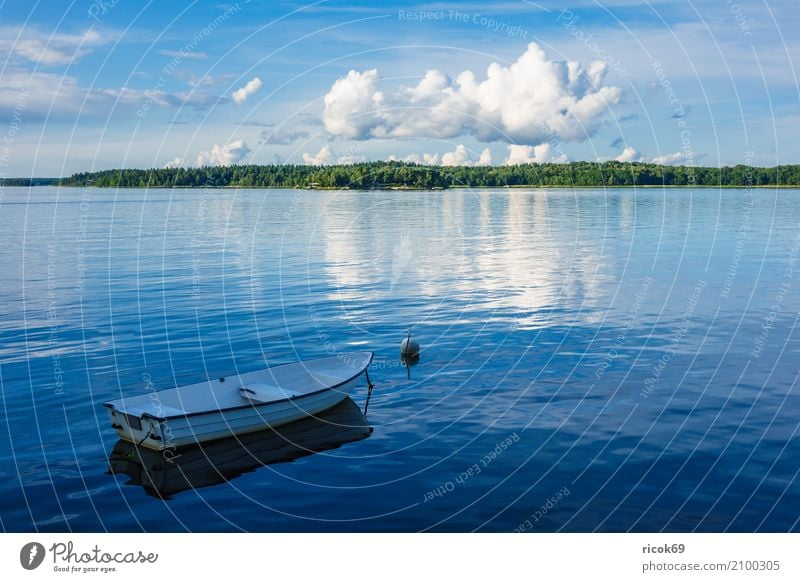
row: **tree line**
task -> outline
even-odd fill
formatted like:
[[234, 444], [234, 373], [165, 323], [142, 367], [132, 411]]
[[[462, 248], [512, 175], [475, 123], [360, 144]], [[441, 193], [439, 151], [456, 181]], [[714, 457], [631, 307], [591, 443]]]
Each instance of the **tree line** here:
[[77, 173], [56, 182], [64, 186], [87, 186], [121, 188], [226, 187], [253, 188], [340, 188], [363, 189], [402, 188], [439, 189], [458, 187], [512, 187], [517, 186], [556, 187], [693, 186], [714, 187], [800, 186], [800, 165], [787, 165], [771, 167], [756, 167], [745, 165], [721, 167], [667, 166], [637, 162], [575, 162], [564, 164], [525, 164], [509, 166], [431, 166], [391, 161], [327, 166], [292, 165], [237, 165], [218, 167], [149, 169], [124, 169]]
[[4, 186], [18, 186], [22, 187], [37, 186], [45, 186], [58, 185], [61, 179], [55, 178], [0, 178], [0, 183]]

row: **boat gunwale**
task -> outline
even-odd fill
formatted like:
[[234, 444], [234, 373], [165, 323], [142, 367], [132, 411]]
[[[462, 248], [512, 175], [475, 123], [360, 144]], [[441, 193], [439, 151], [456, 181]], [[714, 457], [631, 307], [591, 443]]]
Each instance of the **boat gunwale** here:
[[[155, 420], [159, 422], [164, 422], [170, 420], [186, 418], [202, 415], [214, 414], [251, 408], [258, 409], [262, 407], [290, 401], [294, 401], [319, 394], [327, 391], [334, 390], [339, 387], [350, 382], [366, 372], [374, 357], [374, 352], [370, 351], [359, 352], [362, 353], [369, 353], [369, 358], [365, 365], [356, 373], [352, 376], [334, 385], [323, 388], [316, 391], [279, 399], [259, 404], [255, 404], [251, 403], [213, 410], [189, 412], [164, 416], [157, 416], [147, 412], [142, 413], [138, 418]], [[300, 364], [304, 362], [311, 362], [330, 358], [330, 356], [295, 362], [290, 362], [261, 369], [262, 370], [284, 366]], [[103, 406], [112, 410], [125, 414], [129, 414], [120, 409], [116, 408], [112, 401], [103, 402]]]

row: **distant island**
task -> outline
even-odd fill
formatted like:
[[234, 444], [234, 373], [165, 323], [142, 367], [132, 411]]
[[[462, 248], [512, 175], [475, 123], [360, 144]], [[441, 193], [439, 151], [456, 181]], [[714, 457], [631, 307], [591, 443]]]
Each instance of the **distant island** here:
[[20, 186], [24, 187], [33, 186], [47, 186], [58, 185], [62, 179], [56, 178], [0, 178], [0, 184], [7, 186]]
[[527, 164], [507, 166], [432, 166], [392, 161], [327, 166], [289, 165], [237, 165], [217, 167], [150, 169], [125, 169], [78, 173], [62, 179], [5, 179], [4, 185], [57, 185], [75, 187], [148, 188], [226, 188], [391, 189], [440, 189], [464, 187], [607, 187], [652, 186], [727, 187], [800, 187], [800, 165], [786, 165], [771, 167], [756, 167], [745, 165], [725, 167], [666, 166], [639, 162], [579, 162], [551, 164]]

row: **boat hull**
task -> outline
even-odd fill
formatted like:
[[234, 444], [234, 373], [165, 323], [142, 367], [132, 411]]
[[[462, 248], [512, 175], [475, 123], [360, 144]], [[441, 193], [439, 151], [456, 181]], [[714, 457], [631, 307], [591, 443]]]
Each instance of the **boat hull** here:
[[350, 395], [356, 388], [367, 384], [366, 369], [359, 374], [332, 388], [274, 402], [254, 403], [230, 409], [214, 410], [164, 418], [146, 415], [133, 419], [112, 407], [107, 409], [113, 427], [120, 439], [154, 450], [161, 450], [197, 444], [277, 427], [305, 418], [314, 416], [337, 405]]
[[118, 440], [109, 456], [109, 471], [113, 474], [124, 474], [130, 477], [127, 485], [139, 485], [149, 494], [165, 499], [183, 491], [216, 485], [233, 479], [244, 473], [275, 463], [288, 462], [301, 457], [328, 450], [369, 437], [372, 431], [366, 418], [353, 400], [347, 396], [342, 402], [316, 416], [302, 419], [279, 427], [192, 446], [163, 451], [156, 451], [138, 448], [126, 441]]

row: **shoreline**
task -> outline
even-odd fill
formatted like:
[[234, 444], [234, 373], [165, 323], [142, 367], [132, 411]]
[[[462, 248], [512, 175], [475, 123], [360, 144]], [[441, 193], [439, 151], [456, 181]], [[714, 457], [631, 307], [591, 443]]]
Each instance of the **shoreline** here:
[[234, 188], [271, 189], [276, 188], [334, 190], [437, 190], [456, 188], [615, 188], [646, 187], [713, 188], [800, 187], [800, 164], [765, 167], [742, 165], [718, 167], [670, 166], [639, 162], [582, 162], [503, 165], [499, 166], [432, 166], [392, 161], [388, 162], [363, 162], [358, 164], [315, 166], [303, 164], [209, 166], [185, 168], [117, 169], [77, 173], [57, 179], [36, 178], [16, 180], [17, 185], [41, 185], [152, 188]]

